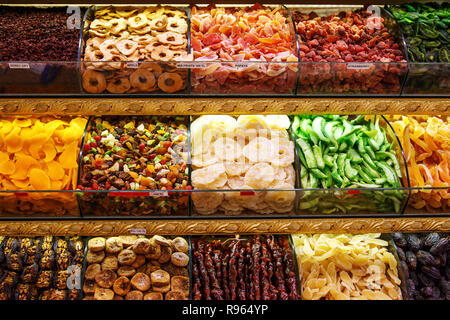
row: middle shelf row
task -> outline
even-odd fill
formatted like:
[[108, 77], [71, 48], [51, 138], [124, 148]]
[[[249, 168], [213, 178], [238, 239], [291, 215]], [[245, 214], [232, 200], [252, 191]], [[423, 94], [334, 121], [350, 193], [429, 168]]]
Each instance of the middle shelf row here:
[[79, 117], [25, 116], [0, 118], [0, 217], [126, 216], [157, 217], [206, 216], [281, 216], [389, 214], [445, 213], [450, 206], [450, 129], [448, 117], [432, 116], [370, 116], [332, 116], [243, 115], [234, 117], [225, 115], [207, 115], [198, 117], [172, 116], [109, 116]]

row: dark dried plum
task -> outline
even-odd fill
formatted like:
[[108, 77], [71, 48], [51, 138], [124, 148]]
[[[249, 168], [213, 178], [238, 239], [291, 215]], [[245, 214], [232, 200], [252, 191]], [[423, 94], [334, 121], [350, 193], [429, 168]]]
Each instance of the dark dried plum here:
[[438, 266], [439, 264], [439, 263], [433, 255], [428, 252], [421, 250], [419, 250], [416, 255], [418, 262], [425, 266], [429, 265], [432, 266]]
[[401, 233], [394, 233], [393, 236], [394, 241], [398, 247], [405, 248], [407, 246], [407, 242], [403, 234]]
[[436, 242], [440, 240], [440, 238], [439, 234], [435, 233], [429, 233], [424, 239], [424, 246], [427, 247], [432, 247]]
[[430, 277], [436, 280], [440, 280], [441, 277], [439, 269], [433, 266], [424, 266], [423, 268], [422, 266], [422, 271]]
[[412, 251], [416, 252], [421, 249], [421, 242], [419, 238], [414, 234], [407, 234], [406, 236], [406, 240], [409, 247]]
[[441, 254], [442, 253], [447, 250], [448, 244], [448, 239], [446, 238], [442, 238], [433, 245], [430, 250], [430, 253], [436, 256]]
[[400, 260], [402, 261], [406, 261], [406, 255], [403, 249], [399, 247], [398, 246], [397, 251], [398, 255]]
[[427, 275], [423, 273], [419, 273], [418, 276], [420, 283], [424, 286], [434, 286], [434, 282], [433, 278], [431, 278]]
[[432, 296], [433, 294], [433, 287], [424, 287], [420, 289], [421, 294], [426, 297]]
[[417, 260], [416, 256], [413, 252], [409, 251], [406, 252], [407, 264], [411, 269], [416, 270], [417, 266]]

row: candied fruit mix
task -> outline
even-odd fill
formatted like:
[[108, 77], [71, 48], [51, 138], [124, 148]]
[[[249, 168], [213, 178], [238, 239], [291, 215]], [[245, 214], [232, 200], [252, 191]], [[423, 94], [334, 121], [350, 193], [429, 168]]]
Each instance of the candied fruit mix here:
[[[177, 69], [173, 61], [188, 60], [187, 47], [188, 43], [187, 36], [188, 27], [186, 11], [166, 6], [152, 6], [150, 7], [102, 7], [95, 11], [89, 25], [86, 43], [84, 48], [83, 79], [83, 89], [89, 93], [99, 93], [106, 92], [115, 94], [122, 93], [146, 93], [155, 92], [174, 93], [184, 90], [187, 85], [187, 69]], [[137, 68], [127, 67], [129, 61], [140, 62]]]
[[[299, 40], [300, 58], [303, 62], [299, 82], [299, 93], [399, 93], [401, 88], [401, 79], [406, 73], [407, 65], [402, 49], [392, 33], [399, 30], [391, 30], [389, 18], [384, 15], [377, 17], [363, 9], [352, 11], [344, 11], [323, 16], [318, 16], [316, 12], [307, 13], [300, 11], [293, 11], [294, 19]], [[360, 68], [354, 63], [366, 63], [370, 63]]]
[[284, 9], [280, 8], [273, 9], [256, 4], [251, 7], [236, 8], [211, 6], [205, 7], [192, 7], [191, 14], [191, 44], [195, 61], [207, 63], [205, 68], [193, 68], [191, 78], [192, 91], [196, 93], [242, 93], [246, 94], [271, 93], [289, 93], [294, 92], [298, 68], [298, 59], [296, 51], [294, 30], [290, 19]]
[[[426, 209], [429, 213], [438, 209], [446, 211], [450, 206], [450, 194], [448, 190], [450, 183], [450, 117], [440, 116], [390, 116], [391, 124], [399, 138], [404, 150], [406, 160], [409, 174], [410, 186], [413, 188], [429, 188], [424, 190], [413, 189], [409, 201], [409, 205], [416, 209]], [[403, 178], [405, 184], [407, 183], [405, 174]], [[431, 190], [430, 188], [441, 188]]]
[[[206, 115], [198, 118], [191, 123], [192, 159], [193, 172], [191, 177], [194, 189], [230, 190], [237, 189], [249, 193], [244, 195], [239, 192], [193, 192], [191, 196], [194, 204], [195, 212], [202, 215], [208, 215], [216, 213], [223, 213], [227, 215], [236, 215], [250, 211], [263, 214], [270, 213], [292, 213], [296, 194], [293, 190], [295, 185], [294, 156], [294, 144], [289, 138], [287, 130], [290, 125], [289, 117], [282, 115], [242, 115], [236, 118], [225, 115], [218, 116], [212, 115]], [[275, 189], [264, 191], [250, 191], [254, 189]]]
[[[187, 129], [185, 117], [131, 116], [95, 117], [91, 119], [83, 147], [81, 174], [78, 189], [83, 190], [107, 190], [111, 191], [132, 190], [182, 190], [189, 189], [188, 182], [189, 172], [187, 164], [188, 153], [187, 146]], [[88, 197], [86, 193], [82, 198], [90, 203], [86, 210], [93, 210], [101, 215], [118, 213], [129, 214], [146, 214], [153, 212], [160, 214], [171, 214], [186, 209], [188, 196], [180, 193], [166, 197], [145, 197], [132, 199], [110, 200], [107, 194], [95, 194], [91, 193]], [[115, 208], [110, 212], [106, 212], [101, 209], [95, 209], [95, 205]], [[105, 203], [97, 203], [98, 196], [101, 201]]]
[[302, 187], [306, 189], [360, 188], [359, 193], [353, 193], [321, 190], [304, 192], [299, 205], [300, 209], [309, 212], [330, 214], [335, 213], [370, 212], [394, 212], [399, 213], [408, 195], [403, 190], [374, 190], [378, 188], [402, 188], [400, 178], [404, 177], [405, 185], [408, 185], [400, 164], [392, 131], [377, 117], [352, 116], [326, 115], [323, 116], [294, 116], [292, 125], [292, 129], [299, 149], [300, 167], [300, 175]]
[[381, 239], [379, 234], [361, 234], [357, 235], [343, 234], [301, 234], [292, 236], [300, 269], [302, 299], [307, 300], [402, 300], [401, 281], [398, 271], [398, 264], [396, 258], [388, 249], [388, 241]]
[[76, 271], [81, 272], [84, 259], [84, 241], [78, 237], [59, 237], [47, 236], [31, 238], [6, 236], [0, 236], [0, 300], [79, 300], [81, 289], [68, 287], [70, 277], [76, 278]]

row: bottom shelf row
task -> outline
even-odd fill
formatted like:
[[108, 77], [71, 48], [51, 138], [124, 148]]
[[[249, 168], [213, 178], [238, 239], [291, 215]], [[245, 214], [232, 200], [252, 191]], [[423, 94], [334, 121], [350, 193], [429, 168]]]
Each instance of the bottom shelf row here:
[[131, 235], [108, 237], [61, 237], [45, 236], [32, 238], [0, 236], [0, 300], [222, 300], [343, 300], [347, 299], [372, 300], [450, 300], [450, 262], [447, 258], [450, 252], [449, 235], [445, 233], [396, 234], [321, 234], [214, 236], [172, 237]]

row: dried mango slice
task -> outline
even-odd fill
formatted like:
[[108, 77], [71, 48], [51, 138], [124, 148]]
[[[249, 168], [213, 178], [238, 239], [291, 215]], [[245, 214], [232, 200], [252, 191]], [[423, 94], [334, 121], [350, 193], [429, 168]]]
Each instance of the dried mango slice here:
[[13, 161], [7, 160], [6, 161], [0, 162], [0, 174], [9, 175], [13, 174], [15, 170], [15, 165]]
[[7, 153], [0, 151], [0, 163], [6, 161], [8, 161], [10, 159], [8, 153]]
[[14, 179], [10, 181], [17, 187], [17, 190], [25, 189], [29, 187], [30, 184], [29, 179], [21, 180], [14, 180]]
[[[47, 163], [48, 173], [48, 174], [51, 180], [62, 180], [65, 174], [65, 170], [64, 169], [60, 163], [55, 161], [54, 161]], [[62, 181], [61, 184], [62, 186]]]
[[15, 166], [16, 168], [14, 174], [10, 176], [11, 179], [20, 180], [27, 179], [28, 175], [29, 168], [33, 166], [37, 167], [40, 163], [33, 158], [29, 156], [25, 155], [19, 153], [15, 156], [16, 160]]
[[51, 189], [51, 182], [49, 177], [44, 171], [40, 169], [35, 168], [31, 170], [30, 171], [30, 182], [33, 189], [38, 190], [47, 190]]
[[15, 118], [12, 124], [13, 126], [22, 128], [29, 127], [33, 124], [32, 123], [31, 119], [23, 119]]
[[54, 145], [50, 143], [46, 143], [42, 148], [42, 149], [45, 154], [44, 162], [50, 162], [54, 160], [56, 156], [57, 152]]
[[5, 136], [13, 129], [13, 123], [7, 120], [3, 120], [0, 129], [0, 133]]
[[4, 139], [4, 141], [7, 147], [7, 151], [10, 153], [14, 153], [18, 152], [22, 149], [23, 143], [23, 141], [21, 137], [20, 138], [20, 133], [21, 129], [19, 127], [15, 127]]
[[66, 147], [59, 157], [59, 161], [64, 169], [69, 169], [77, 167], [77, 146], [78, 144], [76, 140], [68, 145], [66, 145]]

